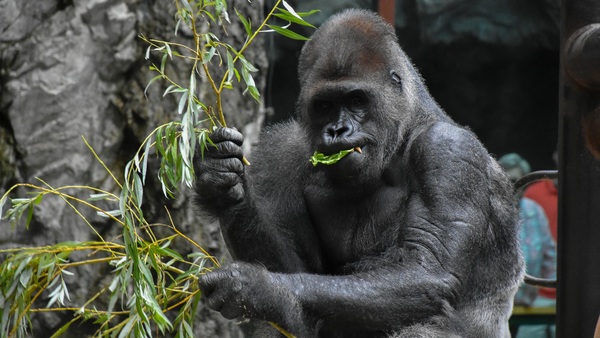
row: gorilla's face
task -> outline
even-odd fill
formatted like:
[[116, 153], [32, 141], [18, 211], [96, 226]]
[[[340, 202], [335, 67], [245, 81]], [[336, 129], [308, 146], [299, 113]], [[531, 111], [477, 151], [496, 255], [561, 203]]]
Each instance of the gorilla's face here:
[[384, 154], [378, 143], [384, 135], [376, 126], [376, 109], [374, 100], [376, 96], [371, 93], [371, 89], [357, 81], [352, 80], [348, 81], [325, 81], [313, 87], [315, 89], [306, 103], [306, 121], [314, 150], [327, 155], [335, 154], [343, 150], [354, 149], [354, 151], [347, 155], [337, 163], [332, 165], [319, 166], [319, 169], [328, 172], [333, 180], [348, 183], [358, 183], [375, 174], [372, 170], [376, 170]]
[[341, 30], [334, 25], [324, 24], [304, 47], [300, 57], [299, 70], [301, 91], [296, 111], [308, 135], [311, 149], [327, 155], [335, 154], [342, 150], [356, 149], [334, 165], [319, 165], [314, 169], [325, 171], [329, 180], [339, 185], [352, 186], [369, 184], [380, 178], [392, 154], [396, 153], [407, 120], [405, 117], [411, 115], [402, 90], [402, 77], [409, 74], [403, 69], [401, 52], [395, 41], [393, 30], [389, 25], [367, 22], [359, 17], [349, 16], [343, 17], [345, 29]]

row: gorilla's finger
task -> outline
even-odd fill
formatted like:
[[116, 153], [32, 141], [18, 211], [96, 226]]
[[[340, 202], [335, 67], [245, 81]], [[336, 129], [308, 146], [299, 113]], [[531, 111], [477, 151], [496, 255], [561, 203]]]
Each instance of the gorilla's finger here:
[[208, 187], [213, 188], [210, 190], [219, 190], [228, 189], [241, 183], [241, 179], [236, 173], [224, 172], [220, 172], [216, 173], [214, 172], [201, 172], [198, 176], [198, 183], [204, 187]]
[[245, 190], [242, 184], [240, 183], [239, 183], [235, 185], [228, 191], [227, 196], [230, 200], [237, 201], [241, 200], [244, 196], [245, 192]]
[[234, 158], [225, 158], [221, 159], [206, 159], [199, 168], [198, 176], [205, 175], [212, 175], [212, 173], [231, 173], [237, 175], [242, 175], [244, 172], [244, 166], [241, 160]]
[[209, 144], [207, 148], [204, 152], [205, 156], [216, 158], [223, 158], [232, 157], [241, 159], [243, 156], [242, 148], [234, 142], [227, 140], [226, 141], [216, 142], [215, 141], [215, 145]]
[[219, 128], [212, 132], [209, 137], [215, 143], [226, 141], [230, 141], [234, 143], [238, 146], [242, 146], [244, 137], [237, 129], [233, 128]]
[[219, 161], [217, 170], [223, 172], [228, 172], [238, 174], [242, 174], [244, 171], [244, 166], [242, 162], [239, 158], [224, 158]]
[[201, 290], [203, 297], [210, 297], [213, 292], [214, 291], [217, 284], [218, 279], [214, 275], [214, 273], [210, 273], [203, 275], [199, 276], [198, 282], [200, 290]]

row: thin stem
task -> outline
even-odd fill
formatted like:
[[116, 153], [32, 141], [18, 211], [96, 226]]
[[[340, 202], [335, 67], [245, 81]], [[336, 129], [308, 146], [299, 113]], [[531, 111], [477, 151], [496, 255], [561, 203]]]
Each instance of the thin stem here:
[[122, 187], [122, 186], [106, 165], [99, 156], [94, 150], [88, 142], [86, 138], [82, 136], [83, 141], [90, 150], [94, 156], [96, 160], [100, 163], [109, 174], [115, 182], [121, 189]]
[[[242, 55], [244, 52], [250, 45], [256, 37], [262, 30], [268, 21], [270, 19], [281, 2], [281, 0], [278, 0], [272, 8], [271, 10], [265, 18], [244, 45], [236, 54], [233, 60], [234, 65], [239, 58], [239, 55]], [[228, 71], [226, 71], [223, 77], [219, 87], [219, 91], [221, 91], [227, 79]]]
[[[64, 193], [60, 192], [60, 190], [68, 189], [72, 188], [85, 189], [89, 189], [98, 192], [109, 194], [107, 195], [115, 196], [112, 194], [99, 189], [86, 186], [65, 186], [54, 189], [55, 188], [49, 189], [27, 183], [20, 183], [13, 186], [5, 195], [5, 196], [14, 188], [19, 187], [23, 187], [41, 191], [44, 195], [51, 194], [67, 198], [75, 201], [91, 208], [105, 215], [110, 218], [114, 221], [123, 226], [124, 226], [123, 222], [117, 218], [111, 215], [106, 211], [86, 201]], [[118, 200], [116, 196], [114, 197]]]
[[220, 265], [216, 259], [216, 258], [211, 255], [204, 249], [194, 241], [178, 230], [174, 224], [170, 213], [167, 207], [165, 205], [165, 209], [170, 220], [172, 229], [180, 236], [185, 239], [197, 248], [211, 260], [216, 267], [220, 267]]

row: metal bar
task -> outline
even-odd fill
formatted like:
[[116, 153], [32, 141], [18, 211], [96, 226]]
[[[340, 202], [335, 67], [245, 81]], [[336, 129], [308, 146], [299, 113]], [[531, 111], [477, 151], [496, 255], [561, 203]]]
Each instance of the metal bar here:
[[600, 65], [598, 57], [600, 49], [600, 25], [600, 0], [561, 0], [561, 69], [559, 95], [559, 166], [558, 265], [557, 315], [557, 337], [562, 338], [592, 337], [600, 314], [600, 161], [592, 156], [597, 150], [592, 142], [586, 142], [584, 135], [600, 133], [589, 121], [596, 121], [600, 105]]

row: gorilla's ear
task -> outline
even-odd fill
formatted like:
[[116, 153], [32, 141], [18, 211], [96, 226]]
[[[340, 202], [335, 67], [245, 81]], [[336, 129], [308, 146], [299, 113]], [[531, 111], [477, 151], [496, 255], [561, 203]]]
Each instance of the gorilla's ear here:
[[398, 84], [401, 85], [402, 85], [402, 80], [400, 76], [395, 70], [392, 70], [390, 73], [390, 75], [393, 81]]

